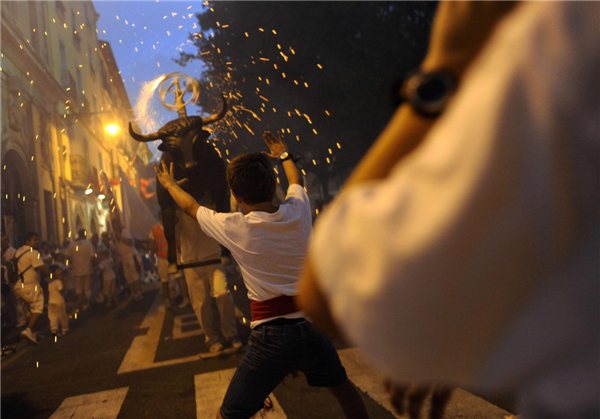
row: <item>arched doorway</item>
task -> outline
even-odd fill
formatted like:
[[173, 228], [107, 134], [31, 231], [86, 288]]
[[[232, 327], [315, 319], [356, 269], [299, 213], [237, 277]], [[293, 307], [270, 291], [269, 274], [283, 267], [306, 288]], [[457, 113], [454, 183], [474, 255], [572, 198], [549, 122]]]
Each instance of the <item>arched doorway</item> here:
[[2, 226], [5, 230], [8, 236], [17, 239], [19, 246], [24, 243], [24, 235], [29, 231], [33, 231], [37, 229], [35, 218], [35, 205], [28, 204], [27, 199], [29, 196], [30, 202], [34, 202], [34, 195], [30, 177], [26, 168], [26, 164], [17, 151], [13, 150], [9, 150], [4, 155], [2, 161], [1, 191], [2, 195], [1, 205], [2, 217]]

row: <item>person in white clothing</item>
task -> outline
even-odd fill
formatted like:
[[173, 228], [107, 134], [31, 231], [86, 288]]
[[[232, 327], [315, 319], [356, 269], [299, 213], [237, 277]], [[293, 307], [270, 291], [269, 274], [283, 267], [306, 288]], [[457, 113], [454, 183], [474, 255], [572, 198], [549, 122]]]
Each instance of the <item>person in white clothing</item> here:
[[[519, 415], [526, 418], [600, 418], [600, 297], [598, 251], [600, 243], [600, 55], [599, 2], [524, 2], [515, 6], [501, 2], [447, 2], [439, 5], [429, 51], [420, 71], [434, 78], [451, 71], [460, 85], [439, 120], [434, 114], [424, 118], [422, 105], [413, 100], [401, 107], [335, 201], [317, 221], [299, 303], [321, 324], [337, 327], [350, 342], [361, 346], [371, 361], [399, 383], [439, 382], [490, 391], [511, 391], [522, 404]], [[498, 25], [489, 25], [486, 12], [513, 6], [507, 15], [499, 14]], [[406, 149], [422, 141], [421, 145], [404, 159]], [[407, 91], [418, 96], [419, 82]], [[481, 52], [469, 48], [481, 40]], [[489, 37], [480, 31], [495, 28]]]
[[140, 278], [141, 266], [141, 260], [137, 251], [134, 246], [134, 241], [128, 229], [123, 228], [120, 220], [118, 219], [113, 220], [114, 238], [114, 245], [119, 255], [119, 257], [123, 266], [124, 275], [130, 290], [130, 298], [137, 300], [141, 300], [142, 298]]
[[15, 256], [19, 258], [18, 263], [18, 271], [21, 278], [13, 285], [14, 292], [28, 319], [27, 327], [21, 332], [21, 336], [29, 339], [32, 343], [37, 344], [33, 331], [44, 309], [44, 298], [40, 282], [40, 272], [50, 275], [50, 270], [41, 259], [40, 254], [36, 249], [39, 244], [39, 235], [35, 232], [30, 232], [25, 235], [25, 244], [16, 251]]
[[[219, 213], [199, 205], [194, 198], [180, 188], [173, 176], [173, 164], [168, 171], [163, 161], [161, 170], [155, 165], [158, 179], [185, 213], [195, 218], [205, 234], [227, 247], [240, 265], [251, 303], [252, 329], [248, 348], [230, 383], [217, 417], [226, 419], [251, 417], [263, 407], [266, 398], [285, 376], [299, 370], [306, 375], [309, 385], [328, 388], [337, 399], [347, 418], [368, 418], [363, 401], [348, 379], [344, 368], [330, 339], [316, 330], [295, 305], [294, 298], [312, 226], [310, 203], [303, 186], [303, 180], [280, 134], [278, 139], [268, 131], [263, 136], [271, 153], [247, 153], [234, 158], [227, 168], [227, 180], [233, 194], [244, 213]], [[277, 183], [272, 160], [281, 162], [290, 185], [284, 203], [279, 206], [272, 204]]]
[[21, 306], [17, 300], [13, 289], [9, 282], [6, 271], [4, 267], [4, 264], [13, 258], [16, 252], [16, 248], [12, 247], [7, 236], [3, 232], [1, 238], [2, 269], [3, 297], [4, 304], [6, 304], [6, 317], [8, 324], [13, 325], [16, 327], [23, 327], [26, 323], [26, 316]]
[[59, 334], [64, 335], [69, 331], [69, 320], [67, 314], [65, 301], [61, 292], [66, 288], [67, 282], [67, 278], [63, 276], [63, 271], [59, 265], [51, 265], [50, 268], [51, 273], [50, 282], [48, 286], [49, 293], [48, 308], [48, 316], [50, 323], [51, 332], [58, 337]]
[[[205, 340], [210, 352], [217, 352], [224, 348], [219, 341], [217, 332], [214, 325], [214, 316], [212, 306], [212, 297], [216, 300], [220, 316], [221, 333], [231, 344], [234, 349], [242, 348], [242, 343], [238, 336], [236, 324], [234, 301], [228, 286], [225, 270], [221, 263], [221, 248], [218, 242], [206, 235], [201, 229], [197, 221], [185, 214], [179, 216], [180, 221], [176, 226], [176, 233], [180, 245], [182, 265], [190, 267], [184, 269], [185, 277], [193, 309], [205, 335]], [[205, 205], [211, 202], [200, 202]]]
[[108, 308], [117, 303], [116, 293], [115, 288], [116, 276], [113, 269], [113, 265], [110, 256], [110, 250], [102, 245], [98, 245], [98, 257], [99, 261], [98, 268], [100, 271], [103, 284], [103, 290], [105, 305]]
[[78, 238], [74, 241], [70, 243], [66, 251], [67, 263], [74, 278], [75, 282], [75, 290], [77, 295], [80, 308], [84, 310], [89, 308], [91, 293], [91, 276], [93, 268], [92, 266], [95, 258], [95, 252], [92, 243], [86, 239], [86, 230], [81, 228], [78, 232]]

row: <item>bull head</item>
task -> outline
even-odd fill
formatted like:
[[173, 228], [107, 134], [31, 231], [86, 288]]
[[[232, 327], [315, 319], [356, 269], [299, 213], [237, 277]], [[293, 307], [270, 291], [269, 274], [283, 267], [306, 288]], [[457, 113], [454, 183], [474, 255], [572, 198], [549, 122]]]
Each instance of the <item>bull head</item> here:
[[223, 104], [221, 110], [216, 114], [206, 117], [202, 117], [196, 116], [179, 118], [169, 122], [159, 129], [157, 132], [149, 134], [139, 134], [134, 131], [130, 121], [129, 128], [130, 135], [133, 139], [140, 142], [147, 142], [161, 139], [162, 141], [158, 148], [162, 152], [172, 152], [178, 154], [182, 157], [182, 162], [186, 169], [190, 169], [196, 165], [193, 153], [193, 144], [200, 138], [205, 140], [210, 134], [202, 129], [203, 126], [216, 122], [223, 118], [227, 112], [227, 106], [224, 95], [222, 96]]

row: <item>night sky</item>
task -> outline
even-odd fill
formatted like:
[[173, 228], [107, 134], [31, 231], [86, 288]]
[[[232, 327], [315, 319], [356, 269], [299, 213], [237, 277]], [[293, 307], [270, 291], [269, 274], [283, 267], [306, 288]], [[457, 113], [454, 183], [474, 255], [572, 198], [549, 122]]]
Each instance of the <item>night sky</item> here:
[[[99, 40], [108, 41], [111, 45], [133, 108], [138, 99], [142, 85], [153, 80], [160, 75], [176, 71], [182, 71], [193, 77], [198, 77], [202, 68], [199, 61], [185, 68], [181, 67], [171, 59], [178, 57], [180, 49], [190, 53], [197, 50], [187, 42], [189, 34], [200, 31], [195, 13], [200, 13], [204, 7], [200, 1], [159, 1], [93, 1], [94, 5], [100, 17], [97, 23]], [[177, 117], [176, 113], [168, 111], [156, 100], [153, 107], [159, 112], [158, 126]], [[195, 114], [197, 110], [188, 105], [188, 114]]]

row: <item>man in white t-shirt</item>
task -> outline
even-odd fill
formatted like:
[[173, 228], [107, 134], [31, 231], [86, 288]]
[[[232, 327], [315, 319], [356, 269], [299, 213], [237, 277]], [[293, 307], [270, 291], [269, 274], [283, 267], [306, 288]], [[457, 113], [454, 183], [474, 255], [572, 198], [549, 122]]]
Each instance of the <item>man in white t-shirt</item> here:
[[40, 272], [50, 275], [50, 270], [41, 259], [40, 254], [36, 249], [39, 244], [39, 235], [34, 232], [30, 232], [25, 235], [25, 245], [21, 247], [16, 251], [15, 256], [19, 258], [18, 263], [18, 271], [20, 275], [20, 279], [15, 283], [13, 288], [16, 296], [28, 318], [28, 323], [26, 328], [21, 332], [21, 336], [25, 337], [35, 344], [37, 344], [33, 331], [36, 324], [44, 308], [44, 298], [40, 282]]
[[123, 228], [120, 220], [116, 218], [113, 222], [114, 236], [114, 246], [118, 253], [123, 266], [123, 270], [126, 281], [130, 289], [130, 298], [137, 300], [142, 300], [140, 276], [141, 268], [141, 259], [137, 251], [134, 246], [134, 241], [128, 229]]
[[84, 310], [89, 308], [91, 293], [91, 282], [92, 266], [95, 256], [94, 248], [91, 242], [86, 239], [86, 230], [81, 228], [78, 232], [78, 238], [70, 244], [66, 251], [66, 255], [68, 260], [68, 265], [75, 281], [75, 290], [79, 301], [79, 306]]
[[[26, 325], [26, 317], [21, 306], [17, 300], [12, 285], [11, 287], [7, 276], [7, 272], [3, 265], [2, 269], [2, 275], [3, 289], [7, 291], [4, 296], [5, 302], [7, 306], [7, 317], [10, 324], [15, 325], [15, 327], [21, 327]], [[16, 249], [11, 245], [7, 236], [2, 232], [1, 241], [2, 265], [12, 259], [16, 253]]]
[[359, 344], [373, 363], [399, 382], [428, 383], [436, 381], [490, 391], [511, 391], [523, 404], [519, 410], [524, 418], [600, 418], [600, 303], [599, 224], [600, 192], [600, 4], [596, 2], [522, 2], [500, 22], [488, 42], [466, 71], [458, 65], [463, 57], [473, 58], [469, 46], [488, 38], [476, 32], [491, 27], [483, 18], [488, 7], [501, 12], [509, 2], [449, 2], [439, 4], [431, 45], [421, 70], [435, 78], [437, 72], [452, 71], [461, 83], [450, 105], [413, 153], [404, 158], [400, 151], [420, 140], [411, 136], [437, 121], [435, 116], [423, 117], [418, 102], [410, 101], [400, 109], [354, 173], [342, 193], [317, 222], [300, 302], [311, 314], [337, 326], [352, 343]]
[[[240, 349], [242, 345], [237, 332], [234, 301], [228, 286], [225, 270], [221, 263], [221, 247], [217, 241], [207, 236], [201, 229], [197, 221], [186, 214], [181, 214], [176, 229], [181, 252], [181, 260], [183, 265], [193, 265], [184, 269], [185, 277], [193, 309], [205, 335], [205, 340], [210, 352], [219, 352], [224, 346], [218, 341], [218, 335], [215, 329], [212, 305], [212, 297], [216, 300], [221, 320], [221, 330], [223, 335], [231, 344], [234, 349]], [[211, 202], [200, 202], [205, 205]]]
[[[294, 299], [312, 226], [310, 203], [303, 186], [303, 180], [289, 153], [281, 135], [277, 138], [267, 131], [263, 136], [271, 154], [247, 153], [236, 157], [227, 167], [227, 180], [233, 195], [244, 213], [218, 213], [198, 204], [195, 199], [180, 188], [173, 176], [173, 166], [168, 170], [163, 161], [161, 170], [155, 165], [158, 179], [185, 213], [197, 219], [202, 231], [229, 249], [240, 266], [251, 303], [252, 318], [250, 344], [231, 381], [218, 415], [225, 419], [250, 417], [262, 409], [266, 398], [285, 376], [295, 371], [303, 371], [310, 386], [327, 387], [337, 399], [347, 417], [366, 418], [367, 412], [360, 396], [348, 379], [344, 368], [330, 339], [316, 330], [297, 308]], [[290, 185], [284, 203], [277, 207], [273, 202], [277, 183], [271, 159], [281, 162]]]

